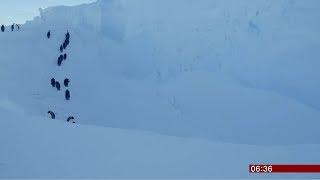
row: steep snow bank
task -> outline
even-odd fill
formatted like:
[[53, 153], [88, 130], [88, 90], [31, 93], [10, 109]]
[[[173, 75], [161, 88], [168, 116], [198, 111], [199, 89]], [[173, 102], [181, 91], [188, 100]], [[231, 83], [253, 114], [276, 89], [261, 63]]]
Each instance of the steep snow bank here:
[[125, 35], [125, 31], [126, 17], [122, 8], [121, 1], [109, 0], [104, 0], [102, 1], [98, 1], [95, 3], [87, 4], [83, 4], [76, 6], [62, 6], [52, 7], [44, 9], [39, 9], [40, 13], [40, 17], [35, 17], [33, 21], [29, 21], [25, 24], [25, 28], [33, 28], [39, 26], [48, 26], [52, 28], [58, 28], [56, 27], [64, 28], [77, 27], [86, 28], [93, 32], [97, 32], [109, 37], [115, 40], [122, 40]]
[[73, 7], [56, 7], [43, 10], [39, 19], [28, 24], [49, 24], [53, 26], [63, 25], [68, 27], [83, 28], [88, 28], [92, 31], [97, 31], [114, 40], [126, 40], [126, 44], [133, 43], [135, 48], [130, 51], [135, 56], [130, 56], [129, 62], [135, 60], [131, 74], [145, 72], [153, 73], [155, 68], [168, 76], [181, 68], [186, 69], [196, 69], [219, 70], [229, 73], [247, 85], [255, 88], [271, 90], [299, 101], [320, 110], [319, 97], [319, 78], [315, 78], [319, 64], [317, 50], [320, 46], [318, 33], [320, 26], [317, 20], [320, 16], [319, 1], [315, 0], [304, 2], [297, 0], [279, 0], [243, 1], [231, 0], [227, 3], [223, 0], [191, 0], [186, 3], [182, 0], [165, 0], [161, 1], [153, 0], [139, 0], [134, 2], [129, 0], [101, 0], [96, 3]]

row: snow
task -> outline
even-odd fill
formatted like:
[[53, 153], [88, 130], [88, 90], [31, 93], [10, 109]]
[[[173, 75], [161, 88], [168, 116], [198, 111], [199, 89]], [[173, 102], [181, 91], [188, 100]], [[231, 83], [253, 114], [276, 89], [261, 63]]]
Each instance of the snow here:
[[0, 141], [1, 145], [0, 154], [0, 178], [44, 178], [48, 179], [73, 178], [168, 178], [273, 178], [293, 177], [298, 178], [320, 178], [316, 175], [252, 175], [248, 173], [248, 163], [280, 163], [285, 162], [290, 163], [305, 162], [314, 163], [319, 162], [319, 145], [269, 146], [256, 146], [211, 142], [205, 140], [190, 138], [183, 138], [159, 135], [149, 132], [143, 132], [103, 127], [81, 125], [52, 120], [44, 117], [27, 117], [22, 113], [15, 113], [1, 108], [0, 111], [5, 120], [0, 121]]
[[[0, 33], [1, 44], [0, 89], [0, 178], [184, 178], [241, 177], [245, 178], [269, 177], [249, 175], [247, 169], [249, 163], [319, 163], [319, 145], [320, 134], [318, 130], [320, 115], [318, 66], [319, 30], [320, 26], [317, 20], [320, 14], [318, 1], [279, 0], [242, 1], [198, 0], [162, 0], [101, 0], [94, 3], [75, 6], [58, 6], [40, 10], [40, 16], [22, 25], [20, 31]], [[52, 77], [62, 82], [67, 76], [70, 80], [71, 101], [65, 102], [64, 97], [65, 86], [59, 93], [49, 85]], [[56, 66], [60, 46], [67, 30], [71, 33], [70, 44], [66, 50], [68, 57], [61, 67]], [[49, 110], [55, 111], [57, 119], [53, 121], [46, 117]], [[276, 175], [271, 177], [310, 177], [306, 175]], [[68, 116], [74, 116], [76, 124], [65, 123]], [[46, 33], [51, 29], [51, 39], [46, 39]], [[230, 164], [235, 166], [230, 172]]]

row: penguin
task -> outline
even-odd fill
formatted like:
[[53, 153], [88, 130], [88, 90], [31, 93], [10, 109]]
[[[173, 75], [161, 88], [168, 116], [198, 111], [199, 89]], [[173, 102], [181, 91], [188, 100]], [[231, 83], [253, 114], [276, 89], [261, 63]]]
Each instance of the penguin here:
[[[67, 122], [70, 122], [70, 120], [74, 120], [74, 117], [73, 116], [69, 116], [71, 117], [68, 117]], [[75, 123], [74, 121], [72, 122]]]
[[69, 39], [66, 39], [65, 42], [66, 42], [66, 46], [68, 46], [70, 42]]
[[67, 56], [66, 52], [65, 54], [64, 52], [63, 59], [66, 60]]
[[65, 98], [66, 100], [70, 100], [70, 91], [67, 89], [65, 92]]
[[11, 27], [11, 31], [15, 30], [14, 29], [14, 24], [12, 24]]
[[62, 59], [58, 58], [57, 65], [60, 66], [61, 66], [62, 62]]
[[47, 33], [47, 38], [50, 39], [51, 34], [50, 29]]
[[63, 49], [66, 49], [67, 45], [65, 40], [63, 44]]
[[55, 87], [56, 82], [54, 78], [53, 79], [52, 77], [51, 82], [52, 87]]
[[61, 89], [60, 84], [57, 80], [55, 83], [57, 83], [55, 85], [57, 90], [60, 91], [60, 87]]
[[70, 82], [68, 78], [67, 77], [64, 81], [64, 86], [67, 87], [68, 87], [69, 83]]
[[59, 65], [57, 66], [61, 66], [61, 64], [63, 60], [63, 55], [60, 55], [58, 58], [57, 64]]
[[60, 49], [61, 54], [63, 51], [63, 46], [61, 44]]
[[51, 117], [51, 119], [55, 119], [55, 115], [52, 111], [48, 111], [48, 113]]
[[5, 26], [3, 25], [1, 25], [1, 31], [4, 32], [5, 30]]
[[67, 30], [66, 37], [66, 39], [69, 39], [70, 38], [70, 34]]

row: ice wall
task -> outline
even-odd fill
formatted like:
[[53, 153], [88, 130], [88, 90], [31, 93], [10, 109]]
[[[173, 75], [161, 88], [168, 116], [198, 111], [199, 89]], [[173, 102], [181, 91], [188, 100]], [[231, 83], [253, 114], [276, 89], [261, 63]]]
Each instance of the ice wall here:
[[320, 16], [319, 1], [313, 0], [305, 2], [292, 0], [270, 1], [265, 0], [257, 1], [239, 1], [235, 0], [223, 1], [218, 0], [210, 1], [204, 0], [200, 2], [191, 0], [187, 2], [178, 0], [172, 1], [141, 0], [137, 2], [128, 0], [123, 2], [129, 13], [128, 32], [134, 36], [148, 39], [147, 43], [151, 42], [154, 49], [145, 51], [154, 54], [150, 59], [156, 61], [156, 66], [161, 70], [162, 74], [170, 73], [175, 74], [182, 69], [188, 70], [195, 69], [220, 70], [232, 75], [247, 86], [275, 91], [285, 96], [289, 96], [315, 108], [319, 109], [319, 80], [316, 76], [319, 65], [317, 50], [320, 46], [318, 33], [320, 26], [317, 20]]
[[105, 35], [115, 40], [124, 40], [125, 36], [126, 19], [126, 15], [122, 6], [122, 2], [118, 0], [100, 0], [102, 1], [98, 1], [100, 8], [101, 15], [100, 20], [101, 20], [100, 25], [101, 23], [100, 31]]
[[87, 29], [96, 33], [97, 32], [110, 38], [116, 40], [120, 40], [124, 38], [125, 34], [125, 24], [126, 19], [123, 10], [121, 1], [117, 0], [105, 0], [101, 1], [98, 1], [94, 3], [75, 6], [62, 6], [54, 7], [43, 9], [39, 8], [40, 16], [36, 18], [32, 21], [27, 22], [26, 26], [43, 26], [45, 25], [54, 28], [83, 28]]

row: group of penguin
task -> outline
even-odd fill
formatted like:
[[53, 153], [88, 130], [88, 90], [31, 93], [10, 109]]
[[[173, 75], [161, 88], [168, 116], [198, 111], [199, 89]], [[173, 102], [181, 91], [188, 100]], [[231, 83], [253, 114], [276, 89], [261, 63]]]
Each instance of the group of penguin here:
[[[63, 50], [66, 49], [70, 42], [70, 35], [68, 31], [65, 38], [65, 39], [62, 45], [61, 44], [59, 49], [61, 53], [63, 53]], [[62, 62], [67, 59], [67, 55], [65, 52], [63, 55], [61, 54], [58, 58], [57, 62], [58, 66], [61, 66]]]
[[[20, 31], [20, 26], [17, 24], [13, 23], [11, 26], [11, 31], [14, 31], [14, 27], [16, 26], [18, 31], [19, 29]], [[3, 25], [1, 25], [1, 31], [4, 32], [5, 30], [5, 26]]]
[[[67, 120], [67, 122], [70, 122], [72, 119], [72, 123], [75, 123], [74, 118], [73, 116], [69, 116]], [[48, 114], [52, 117], [50, 118], [55, 119], [55, 115], [54, 112], [50, 111], [48, 111]]]
[[[54, 87], [59, 91], [61, 90], [61, 86], [59, 81], [55, 80], [55, 78], [51, 78], [51, 86]], [[66, 100], [70, 100], [70, 91], [67, 89], [65, 92], [65, 98]], [[67, 78], [65, 78], [64, 81], [64, 86], [67, 88], [69, 85], [70, 80]]]
[[[70, 42], [70, 34], [68, 31], [65, 36], [65, 39], [63, 43], [60, 47], [60, 52], [63, 53], [63, 50], [65, 50], [69, 44]], [[51, 78], [51, 86], [56, 88], [59, 92], [61, 90], [61, 86], [59, 80], [58, 82], [55, 78]], [[58, 58], [58, 60], [57, 62], [58, 66], [61, 66], [63, 60], [66, 60], [67, 56], [67, 55], [65, 52], [62, 56], [62, 53]], [[65, 94], [65, 98], [67, 101], [70, 100], [70, 91], [67, 89], [66, 89]], [[68, 88], [69, 86], [70, 80], [67, 78], [65, 78], [63, 83], [66, 88]], [[48, 111], [48, 114], [52, 117], [50, 118], [55, 119], [55, 115], [54, 112], [50, 111]], [[75, 117], [71, 116], [69, 118], [68, 116], [67, 122], [70, 122], [72, 119], [72, 123], [75, 123], [74, 118]], [[49, 30], [47, 33], [47, 37], [49, 40], [51, 36], [51, 32]]]

